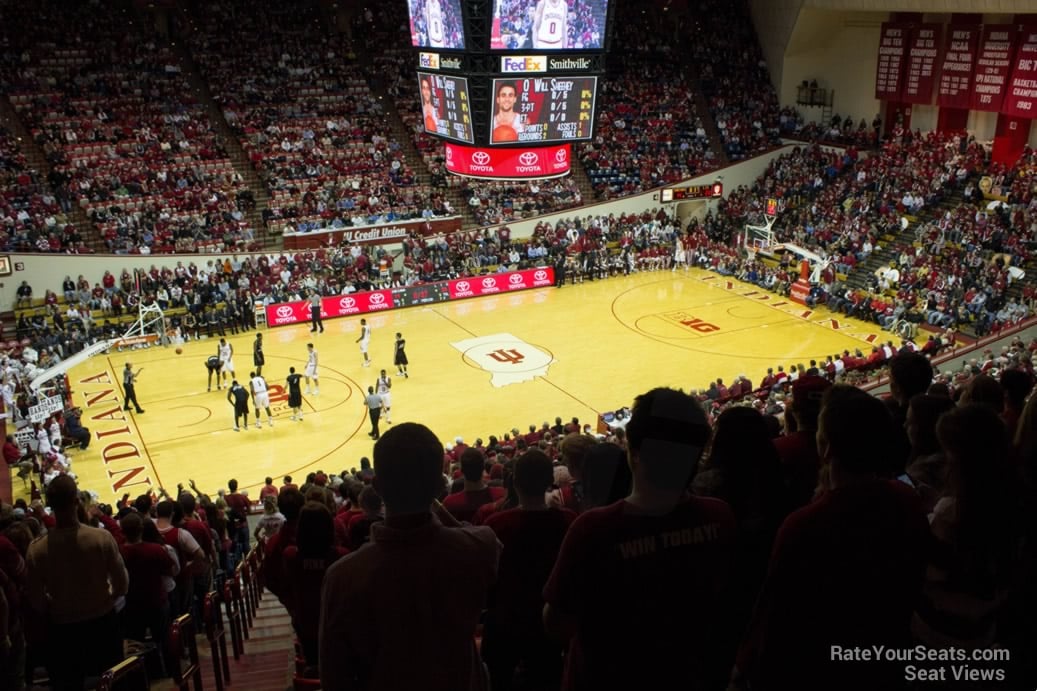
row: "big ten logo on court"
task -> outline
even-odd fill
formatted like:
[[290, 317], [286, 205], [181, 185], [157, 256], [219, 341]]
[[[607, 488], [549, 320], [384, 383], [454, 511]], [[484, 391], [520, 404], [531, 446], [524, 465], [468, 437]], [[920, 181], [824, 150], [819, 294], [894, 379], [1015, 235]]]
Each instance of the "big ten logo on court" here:
[[279, 414], [283, 412], [290, 412], [290, 408], [288, 405], [288, 393], [284, 386], [277, 384], [272, 384], [268, 386], [269, 396], [272, 410]]
[[490, 373], [492, 386], [499, 387], [532, 380], [538, 376], [545, 376], [554, 358], [551, 354], [510, 334], [502, 333], [458, 342], [450, 344], [462, 354], [464, 361], [470, 365], [474, 365]]
[[695, 332], [704, 334], [719, 331], [720, 327], [688, 313], [681, 311], [664, 314], [665, 318]]

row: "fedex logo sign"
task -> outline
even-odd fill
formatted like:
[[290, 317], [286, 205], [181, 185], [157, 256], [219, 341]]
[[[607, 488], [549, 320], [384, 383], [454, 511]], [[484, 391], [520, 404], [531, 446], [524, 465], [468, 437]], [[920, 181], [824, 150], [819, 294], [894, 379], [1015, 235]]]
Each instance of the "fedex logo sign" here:
[[547, 62], [546, 56], [506, 56], [501, 58], [501, 72], [506, 73], [522, 73], [545, 72]]
[[434, 53], [421, 52], [419, 55], [419, 66], [423, 68], [438, 70], [440, 67], [440, 60], [438, 54]]

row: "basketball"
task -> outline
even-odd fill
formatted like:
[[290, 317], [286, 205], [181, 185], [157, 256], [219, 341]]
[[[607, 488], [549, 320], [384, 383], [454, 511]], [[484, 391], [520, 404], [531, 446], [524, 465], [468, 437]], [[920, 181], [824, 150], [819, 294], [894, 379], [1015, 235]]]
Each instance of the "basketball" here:
[[513, 127], [506, 125], [499, 125], [493, 130], [492, 137], [492, 142], [513, 142], [518, 141], [517, 132]]
[[179, 355], [183, 353], [183, 351], [182, 347], [177, 347], [175, 350], [176, 354]]

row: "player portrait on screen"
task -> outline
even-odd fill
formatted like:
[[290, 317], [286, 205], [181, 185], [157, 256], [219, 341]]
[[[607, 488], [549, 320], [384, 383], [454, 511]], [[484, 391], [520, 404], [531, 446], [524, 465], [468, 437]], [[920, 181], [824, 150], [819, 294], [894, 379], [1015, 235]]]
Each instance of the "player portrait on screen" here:
[[518, 142], [519, 134], [523, 129], [523, 117], [514, 110], [517, 99], [517, 91], [513, 82], [504, 81], [497, 84], [493, 124], [490, 142], [499, 143]]
[[603, 49], [603, 36], [608, 0], [495, 0], [494, 18], [491, 31], [491, 46], [495, 49], [513, 50], [528, 49], [551, 50]]
[[437, 130], [438, 113], [432, 99], [432, 91], [431, 78], [423, 75], [420, 79], [420, 85], [422, 113], [425, 131], [435, 133]]
[[451, 49], [465, 49], [461, 8], [459, 0], [408, 0], [410, 12], [410, 27], [413, 47], [421, 47]]

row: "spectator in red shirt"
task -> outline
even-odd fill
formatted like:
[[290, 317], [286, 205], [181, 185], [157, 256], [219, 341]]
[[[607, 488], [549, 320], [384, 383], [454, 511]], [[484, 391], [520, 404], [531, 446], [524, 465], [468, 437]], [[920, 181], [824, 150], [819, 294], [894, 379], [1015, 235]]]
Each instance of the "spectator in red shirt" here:
[[[659, 388], [637, 397], [627, 428], [628, 457], [633, 477], [633, 491], [624, 501], [583, 512], [570, 527], [545, 590], [544, 626], [548, 633], [569, 642], [563, 685], [566, 690], [616, 688], [714, 688], [728, 672], [718, 660], [714, 633], [725, 614], [722, 603], [736, 523], [730, 507], [718, 499], [685, 496], [686, 488], [709, 437], [709, 426], [702, 408], [694, 398], [676, 390]], [[610, 606], [621, 593], [623, 607]]]
[[812, 500], [817, 486], [820, 463], [816, 443], [817, 420], [821, 409], [821, 399], [832, 384], [821, 377], [807, 376], [796, 381], [792, 388], [792, 399], [785, 416], [786, 434], [772, 441], [779, 456], [784, 477], [788, 507], [794, 509], [804, 506]]
[[270, 477], [266, 477], [264, 486], [261, 489], [259, 495], [259, 500], [261, 505], [268, 496], [275, 498], [278, 496], [279, 490], [273, 483], [273, 479]]
[[525, 670], [527, 683], [535, 688], [548, 687], [557, 681], [562, 669], [561, 646], [545, 637], [541, 620], [543, 601], [541, 593], [557, 557], [564, 535], [577, 514], [567, 509], [549, 509], [544, 496], [553, 482], [552, 461], [541, 451], [532, 449], [514, 462], [514, 486], [519, 498], [518, 508], [498, 512], [488, 517], [485, 524], [492, 528], [503, 546], [497, 585], [492, 589], [484, 625], [482, 655], [490, 671], [491, 689], [511, 689], [516, 668], [521, 662]]
[[460, 522], [471, 522], [480, 506], [500, 500], [506, 495], [506, 491], [501, 487], [490, 487], [484, 482], [485, 466], [485, 461], [482, 453], [474, 448], [467, 448], [460, 458], [461, 470], [464, 480], [464, 487], [462, 491], [448, 495], [443, 502], [444, 507]]
[[349, 553], [348, 549], [335, 545], [334, 528], [330, 511], [322, 503], [311, 501], [305, 504], [299, 514], [296, 544], [287, 546], [283, 553], [284, 570], [289, 586], [288, 609], [292, 619], [292, 623], [301, 644], [307, 667], [312, 668], [305, 676], [313, 676], [318, 666], [318, 637], [322, 587], [326, 571], [336, 560]]
[[228, 484], [229, 492], [224, 498], [227, 504], [229, 513], [229, 522], [228, 531], [238, 554], [239, 559], [248, 553], [250, 542], [247, 520], [251, 507], [248, 497], [238, 492], [238, 483], [236, 479], [229, 479]]
[[911, 615], [922, 588], [929, 528], [919, 497], [903, 483], [883, 478], [882, 461], [890, 451], [894, 430], [889, 412], [881, 401], [853, 387], [835, 386], [825, 394], [817, 435], [819, 455], [830, 468], [828, 489], [819, 499], [788, 516], [778, 532], [767, 575], [739, 654], [732, 682], [739, 689], [746, 681], [751, 689], [856, 690], [898, 688], [903, 680], [903, 664], [877, 661], [856, 664], [833, 654], [833, 644], [845, 648], [885, 645], [890, 648], [909, 646]]
[[126, 542], [119, 548], [129, 576], [129, 589], [126, 595], [126, 604], [121, 613], [121, 620], [126, 637], [139, 641], [145, 640], [145, 632], [150, 630], [153, 639], [160, 651], [164, 650], [169, 627], [170, 607], [164, 579], [175, 577], [179, 571], [179, 566], [170, 555], [164, 544], [143, 541], [143, 518], [137, 512], [129, 512], [121, 519], [120, 524]]

